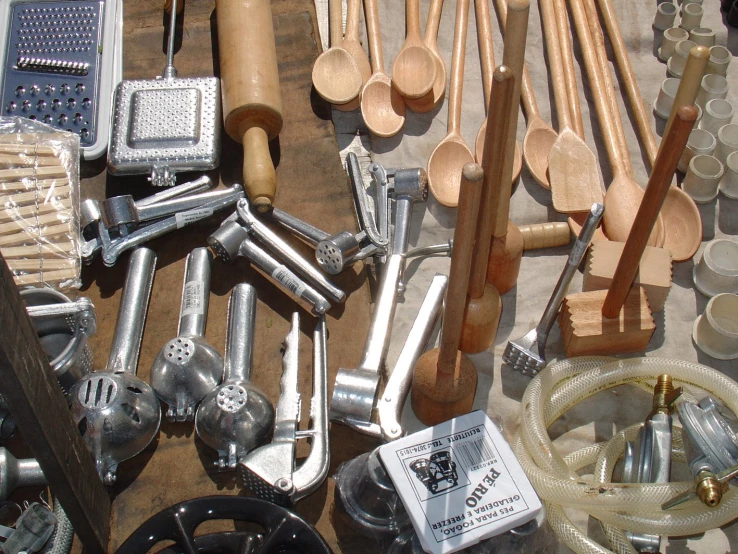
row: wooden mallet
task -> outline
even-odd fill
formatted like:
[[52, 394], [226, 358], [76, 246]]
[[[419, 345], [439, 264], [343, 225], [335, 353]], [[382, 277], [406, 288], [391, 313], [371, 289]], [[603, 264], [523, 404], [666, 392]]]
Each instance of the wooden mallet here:
[[482, 189], [483, 170], [478, 164], [470, 163], [463, 166], [454, 242], [441, 332], [440, 347], [425, 352], [416, 363], [413, 374], [411, 404], [416, 417], [426, 425], [432, 426], [470, 411], [472, 406], [477, 384], [477, 373], [473, 362], [458, 350], [461, 333], [476, 228]]
[[691, 106], [681, 106], [667, 135], [662, 142], [643, 198], [608, 290], [587, 292], [569, 295], [565, 298], [559, 317], [559, 324], [567, 357], [595, 354], [611, 354], [644, 351], [655, 329], [650, 307], [643, 288], [637, 286], [631, 290], [641, 259], [667, 193], [678, 162], [697, 117], [696, 109]]

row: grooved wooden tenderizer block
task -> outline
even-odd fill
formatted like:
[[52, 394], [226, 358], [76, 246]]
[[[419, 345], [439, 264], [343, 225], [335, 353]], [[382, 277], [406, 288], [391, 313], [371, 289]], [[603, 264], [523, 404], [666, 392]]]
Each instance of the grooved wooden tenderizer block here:
[[[670, 251], [666, 249], [647, 246], [640, 261], [639, 270], [633, 285], [643, 287], [647, 297], [649, 305], [653, 313], [662, 311], [671, 287], [672, 279], [672, 259]], [[585, 268], [582, 291], [590, 291], [608, 289], [623, 251], [624, 243], [615, 241], [598, 241], [591, 246]]]
[[600, 312], [608, 290], [600, 290], [573, 294], [566, 296], [559, 314], [559, 323], [562, 339], [567, 357], [601, 354], [613, 354], [644, 351], [655, 329], [655, 325], [646, 295], [642, 287], [632, 287], [618, 318], [607, 319]]

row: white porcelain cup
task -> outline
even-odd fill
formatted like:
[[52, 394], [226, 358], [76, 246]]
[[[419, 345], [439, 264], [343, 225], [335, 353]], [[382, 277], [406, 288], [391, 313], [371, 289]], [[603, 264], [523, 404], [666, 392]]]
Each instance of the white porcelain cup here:
[[709, 48], [715, 45], [716, 39], [716, 32], [712, 29], [704, 27], [699, 27], [691, 30], [689, 33], [689, 40], [691, 40], [697, 44]]
[[706, 70], [706, 74], [716, 74], [726, 76], [728, 67], [732, 58], [732, 54], [725, 46], [714, 46], [710, 48], [710, 55]]
[[712, 74], [708, 74], [703, 76], [700, 87], [696, 98], [695, 103], [701, 107], [704, 108], [708, 101], [716, 98], [723, 99], [727, 97], [729, 87], [727, 79], [720, 75]]
[[719, 159], [725, 165], [728, 156], [733, 152], [738, 151], [738, 124], [730, 123], [732, 124], [725, 125], [718, 130], [716, 147], [714, 151], [714, 156]]
[[678, 27], [673, 27], [664, 31], [661, 45], [658, 50], [658, 58], [664, 62], [668, 62], [669, 58], [673, 55], [676, 45], [683, 40], [688, 40], [689, 34], [687, 31]]
[[691, 49], [697, 45], [689, 40], [682, 40], [676, 44], [674, 51], [667, 63], [668, 72], [672, 77], [681, 78]]
[[697, 155], [690, 160], [685, 178], [682, 183], [682, 188], [696, 203], [709, 203], [717, 197], [718, 193], [718, 186], [723, 176], [724, 172], [723, 165], [717, 159], [712, 156], [704, 155]]
[[725, 239], [717, 239], [708, 243], [705, 248], [702, 257], [693, 270], [693, 278], [695, 286], [705, 296], [712, 297], [723, 293], [738, 294], [738, 242]]
[[658, 95], [654, 105], [654, 113], [663, 119], [668, 120], [679, 85], [680, 80], [676, 78], [668, 78], [663, 81]]
[[730, 360], [738, 358], [738, 295], [725, 293], [714, 296], [708, 303], [703, 314], [697, 318], [693, 327], [693, 340], [702, 351], [714, 358], [722, 360]]
[[716, 138], [710, 133], [701, 129], [693, 129], [690, 135], [686, 146], [681, 156], [677, 167], [679, 171], [686, 174], [691, 160], [694, 156], [701, 155], [712, 155], [716, 146]]
[[723, 178], [719, 186], [719, 190], [727, 197], [731, 199], [738, 199], [738, 152], [734, 152], [728, 155], [725, 165], [725, 170]]
[[658, 30], [665, 31], [673, 26], [677, 12], [677, 8], [673, 3], [663, 2], [658, 5], [656, 14], [652, 26]]
[[707, 131], [715, 135], [722, 126], [729, 124], [732, 120], [734, 113], [734, 108], [726, 99], [712, 99], [706, 103], [703, 117], [699, 124], [699, 128]]
[[701, 4], [693, 3], [683, 5], [680, 11], [681, 18], [680, 27], [688, 31], [700, 27], [702, 18], [704, 13], [704, 10]]

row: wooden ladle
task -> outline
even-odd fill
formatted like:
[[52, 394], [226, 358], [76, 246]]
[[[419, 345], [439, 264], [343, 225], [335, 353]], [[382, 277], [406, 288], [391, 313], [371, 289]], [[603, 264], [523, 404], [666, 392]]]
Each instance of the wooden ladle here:
[[377, 0], [364, 0], [364, 6], [371, 62], [373, 73], [361, 92], [361, 110], [364, 122], [371, 133], [381, 137], [391, 137], [398, 133], [404, 125], [405, 119], [405, 101], [384, 72], [384, 67], [381, 40], [379, 29], [379, 20]]
[[433, 54], [423, 41], [420, 35], [419, 10], [419, 0], [406, 0], [406, 38], [403, 46], [396, 56], [392, 66], [392, 81], [403, 96], [407, 98], [420, 98], [427, 94], [432, 88], [436, 78], [436, 61]]
[[[492, 81], [492, 75], [495, 69], [495, 65], [489, 7], [487, 0], [475, 0], [475, 13], [477, 29], [477, 34], [485, 104], [485, 113], [488, 114], [490, 110], [490, 100]], [[481, 165], [484, 149], [484, 143], [488, 118], [484, 118], [476, 137], [475, 146], [475, 160]], [[522, 157], [519, 143], [516, 139], [515, 146], [512, 179], [514, 183], [519, 177], [522, 167]]]
[[[588, 24], [582, 0], [569, 0], [585, 63], [587, 74], [589, 78], [596, 109], [613, 174], [613, 180], [608, 188], [604, 202], [605, 206], [604, 221], [605, 233], [609, 239], [625, 243], [644, 193], [643, 189], [631, 177], [629, 169], [629, 154], [620, 150], [621, 139], [617, 131], [615, 119], [619, 114], [613, 113], [607, 95], [603, 73], [604, 69], [599, 66]], [[663, 232], [663, 227], [658, 221], [648, 243], [654, 245], [659, 234]]]
[[461, 110], [465, 53], [469, 5], [469, 0], [458, 0], [457, 5], [449, 93], [449, 107], [448, 112], [447, 135], [436, 147], [429, 158], [427, 170], [428, 176], [428, 186], [431, 192], [438, 202], [449, 207], [455, 207], [458, 203], [462, 168], [466, 164], [474, 161], [474, 156], [460, 134]]
[[322, 98], [334, 104], [344, 104], [353, 100], [359, 95], [362, 87], [362, 77], [358, 66], [349, 51], [342, 47], [343, 41], [343, 33], [341, 0], [330, 0], [329, 7], [331, 47], [320, 55], [315, 61], [312, 72], [312, 79], [315, 89]]
[[438, 48], [437, 39], [438, 31], [442, 12], [443, 0], [431, 0], [427, 18], [425, 34], [423, 40], [424, 43], [432, 53], [435, 59], [436, 65], [436, 77], [432, 89], [427, 94], [420, 98], [415, 99], [405, 98], [405, 101], [408, 108], [417, 113], [426, 113], [432, 110], [437, 104], [443, 100], [446, 88], [446, 69], [445, 64]]
[[556, 107], [560, 123], [559, 136], [549, 153], [549, 174], [554, 208], [561, 213], [585, 212], [590, 209], [593, 203], [601, 203], [603, 198], [602, 187], [597, 164], [597, 159], [585, 142], [574, 129], [565, 79], [564, 63], [553, 0], [538, 0], [542, 16]]
[[[368, 57], [361, 44], [359, 37], [359, 26], [361, 6], [361, 0], [347, 0], [347, 13], [345, 34], [343, 40], [342, 47], [350, 53], [356, 63], [362, 78], [362, 89], [371, 76], [372, 72]], [[352, 111], [360, 107], [361, 98], [359, 93], [355, 99], [345, 104], [334, 105], [335, 108], [342, 111]]]

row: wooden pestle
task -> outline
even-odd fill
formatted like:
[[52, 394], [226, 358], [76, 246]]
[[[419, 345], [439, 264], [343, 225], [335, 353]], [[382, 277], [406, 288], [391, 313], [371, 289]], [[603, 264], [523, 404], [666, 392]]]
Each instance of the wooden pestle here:
[[514, 95], [514, 76], [507, 66], [503, 65], [494, 70], [490, 96], [490, 120], [495, 124], [487, 126], [482, 159], [483, 177], [482, 196], [476, 230], [475, 251], [472, 259], [461, 340], [459, 347], [462, 352], [475, 353], [484, 351], [494, 343], [502, 306], [500, 296], [494, 285], [486, 282], [487, 269], [494, 225], [495, 207], [499, 204], [501, 195], [506, 194], [503, 182], [504, 158], [508, 141], [513, 106], [517, 107], [518, 103]]
[[700, 88], [709, 58], [709, 49], [704, 46], [696, 46], [691, 49], [675, 96], [670, 115], [665, 127], [663, 136], [666, 137], [676, 116], [678, 108], [684, 105], [693, 105]]
[[[513, 288], [518, 278], [523, 249], [523, 239], [517, 227], [509, 221], [509, 214], [513, 167], [519, 109], [518, 102], [514, 101], [510, 109], [510, 119], [503, 163], [500, 169], [502, 176], [500, 196], [496, 206], [492, 234], [493, 235], [486, 275], [487, 281], [491, 283], [500, 294], [504, 294]], [[513, 98], [519, 100], [523, 73], [529, 10], [529, 0], [508, 0], [505, 41], [503, 55], [503, 63], [514, 75]]]
[[476, 368], [471, 360], [458, 350], [462, 331], [464, 309], [483, 184], [483, 170], [478, 164], [468, 163], [463, 168], [452, 257], [439, 347], [428, 351], [421, 356], [416, 364], [413, 374], [411, 405], [416, 417], [426, 425], [434, 425], [470, 411], [472, 406], [477, 384]]
[[277, 137], [282, 127], [282, 106], [272, 19], [271, 3], [267, 0], [216, 0], [216, 9], [224, 122], [225, 131], [233, 139], [243, 144], [243, 167], [244, 189], [255, 209], [260, 212], [265, 212], [270, 208], [276, 192], [276, 174], [269, 150], [269, 141]]

